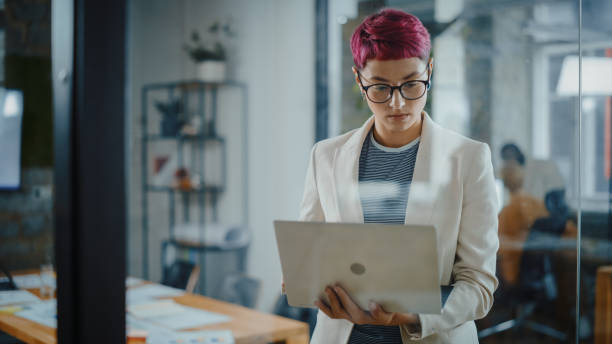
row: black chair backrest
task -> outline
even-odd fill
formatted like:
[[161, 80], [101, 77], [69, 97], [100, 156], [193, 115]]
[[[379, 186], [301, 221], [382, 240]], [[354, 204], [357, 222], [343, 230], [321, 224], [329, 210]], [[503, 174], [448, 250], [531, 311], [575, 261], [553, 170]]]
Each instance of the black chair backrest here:
[[241, 305], [245, 307], [252, 308], [256, 306], [261, 287], [261, 283], [258, 279], [239, 273], [234, 273], [226, 276], [223, 280], [218, 298], [225, 301]]
[[569, 208], [565, 200], [565, 189], [556, 189], [548, 192], [545, 196], [545, 205], [552, 217], [559, 218], [567, 218]]
[[556, 249], [559, 240], [565, 229], [568, 213], [568, 208], [565, 202], [564, 195], [564, 190], [554, 190], [546, 194], [545, 202], [549, 213], [548, 217], [537, 219], [531, 227], [525, 243], [520, 266], [519, 281], [519, 285], [524, 295], [530, 298], [543, 297], [547, 299], [552, 299], [557, 296], [556, 285], [553, 270], [551, 254]]
[[0, 290], [14, 290], [18, 289], [13, 280], [12, 276], [9, 271], [2, 266], [0, 264], [0, 272], [2, 272], [6, 277], [6, 281], [0, 281]]
[[191, 274], [196, 264], [186, 261], [177, 260], [173, 264], [166, 268], [163, 275], [161, 284], [172, 287], [180, 289], [184, 289], [186, 288]]

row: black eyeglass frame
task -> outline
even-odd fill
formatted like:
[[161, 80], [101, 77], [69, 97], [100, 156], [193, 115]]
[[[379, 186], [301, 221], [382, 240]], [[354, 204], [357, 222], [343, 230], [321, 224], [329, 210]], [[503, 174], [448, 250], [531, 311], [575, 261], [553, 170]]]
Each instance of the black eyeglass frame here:
[[[410, 80], [405, 82], [398, 86], [394, 86], [382, 83], [378, 83], [366, 86], [363, 83], [361, 79], [362, 77], [359, 71], [357, 71], [358, 77], [359, 82], [365, 93], [368, 99], [374, 103], [385, 103], [391, 99], [395, 90], [398, 89], [400, 94], [404, 99], [409, 100], [416, 100], [422, 98], [426, 94], [430, 87], [431, 83], [430, 79], [431, 75], [429, 72], [430, 68], [428, 63], [427, 69], [428, 75], [428, 80]], [[425, 91], [419, 96], [415, 98], [406, 97], [402, 91], [402, 87], [407, 84], [417, 82], [423, 83], [425, 87]], [[389, 96], [383, 101], [375, 101], [371, 99], [367, 92], [369, 88], [374, 86], [384, 86], [390, 88]]]

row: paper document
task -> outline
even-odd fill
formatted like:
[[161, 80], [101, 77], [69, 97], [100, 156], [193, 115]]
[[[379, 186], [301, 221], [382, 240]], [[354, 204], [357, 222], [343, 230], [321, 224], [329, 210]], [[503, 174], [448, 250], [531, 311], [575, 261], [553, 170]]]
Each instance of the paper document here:
[[[211, 344], [226, 343], [231, 344], [235, 343], [233, 336], [231, 331], [227, 330], [223, 331], [214, 331], [198, 331], [178, 332], [178, 336], [179, 340], [183, 340], [184, 343], [198, 343]], [[168, 342], [171, 343], [177, 343], [176, 342]]]
[[194, 328], [212, 324], [230, 321], [231, 318], [222, 314], [214, 313], [178, 304], [171, 300], [162, 300], [144, 304], [139, 304], [128, 306], [128, 310], [130, 314], [142, 320], [149, 321], [172, 330], [180, 330]]
[[[40, 274], [28, 274], [22, 275], [13, 276], [13, 280], [16, 285], [19, 289], [34, 289], [42, 287], [42, 280]], [[126, 277], [126, 287], [132, 287], [144, 283], [145, 281], [139, 278], [131, 277]], [[48, 283], [52, 288], [56, 288], [56, 280], [55, 278], [49, 279]]]
[[24, 309], [20, 306], [2, 306], [4, 307], [0, 307], [0, 314], [13, 314]]
[[14, 314], [17, 316], [33, 321], [52, 328], [57, 328], [57, 303], [55, 299], [35, 303], [27, 305], [24, 310]]
[[183, 307], [171, 300], [163, 300], [155, 302], [146, 303], [128, 306], [128, 312], [137, 317], [145, 319], [169, 315], [179, 313], [183, 311]]
[[160, 317], [151, 320], [157, 323], [174, 330], [181, 330], [194, 328], [217, 323], [221, 323], [231, 321], [230, 317], [220, 314], [205, 311], [188, 307], [184, 307], [185, 309], [183, 312]]
[[147, 332], [147, 344], [166, 344], [189, 343], [202, 343], [206, 344], [213, 343], [233, 344], [235, 342], [231, 331], [227, 330], [218, 331], [220, 330], [190, 331], [180, 332], [164, 328], [152, 322], [136, 318], [128, 313], [126, 318], [128, 331], [133, 330], [141, 330]]
[[137, 285], [143, 284], [145, 281], [142, 279], [134, 277], [128, 276], [126, 279], [126, 287], [133, 287]]
[[5, 291], [0, 291], [0, 306], [10, 305], [23, 304], [35, 302], [39, 302], [41, 300], [33, 294], [27, 291], [23, 290], [7, 290]]
[[158, 298], [162, 298], [180, 296], [185, 294], [184, 290], [178, 289], [156, 284], [147, 284], [145, 285], [136, 287], [128, 289], [126, 293], [126, 300], [128, 305], [136, 304], [154, 301]]
[[[43, 286], [42, 280], [40, 274], [27, 274], [25, 275], [21, 275], [13, 276], [13, 280], [16, 285], [19, 289], [32, 289], [39, 288]], [[47, 282], [51, 288], [56, 288], [56, 282], [55, 278], [47, 280]]]

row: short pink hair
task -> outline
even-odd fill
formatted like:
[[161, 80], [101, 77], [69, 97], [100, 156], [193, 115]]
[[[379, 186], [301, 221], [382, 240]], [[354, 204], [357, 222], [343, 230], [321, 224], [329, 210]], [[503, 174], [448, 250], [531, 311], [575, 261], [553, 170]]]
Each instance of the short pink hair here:
[[351, 38], [351, 46], [354, 62], [358, 69], [362, 69], [365, 65], [368, 59], [388, 60], [405, 58], [418, 57], [424, 60], [428, 58], [431, 50], [430, 36], [427, 30], [419, 19], [415, 16], [399, 10], [393, 9], [384, 9], [377, 13], [369, 16], [356, 28]]

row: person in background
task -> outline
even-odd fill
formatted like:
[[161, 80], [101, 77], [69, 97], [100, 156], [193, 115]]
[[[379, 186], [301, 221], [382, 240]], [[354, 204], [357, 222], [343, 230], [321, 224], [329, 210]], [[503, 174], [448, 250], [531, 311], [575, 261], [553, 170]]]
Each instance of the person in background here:
[[509, 163], [518, 163], [524, 169], [523, 184], [523, 192], [539, 200], [544, 201], [546, 194], [552, 190], [561, 189], [565, 189], [565, 183], [555, 162], [551, 160], [533, 159], [527, 159], [526, 157], [516, 144], [512, 143], [506, 143], [501, 147], [502, 168]]
[[[498, 274], [501, 278], [501, 283], [504, 288], [514, 286], [518, 281], [524, 244], [535, 221], [539, 219], [551, 216], [565, 220], [567, 216], [567, 210], [563, 209], [562, 214], [555, 214], [554, 209], [564, 208], [564, 203], [552, 205], [553, 213], [551, 214], [544, 201], [536, 198], [524, 191], [523, 185], [524, 181], [524, 170], [521, 166], [519, 161], [508, 160], [501, 172], [504, 185], [510, 193], [509, 203], [502, 209], [499, 215], [499, 232], [500, 248], [498, 252]], [[562, 237], [569, 238], [576, 237], [577, 230], [573, 220], [567, 219]], [[551, 190], [548, 194], [556, 193], [563, 192], [562, 190]], [[549, 196], [549, 200], [553, 199]]]
[[522, 187], [523, 183], [524, 173], [519, 161], [509, 160], [501, 170], [501, 175], [504, 185], [508, 190], [510, 194], [509, 202], [501, 211], [499, 215], [499, 232], [500, 248], [498, 252], [498, 267], [502, 285], [513, 286], [517, 283], [524, 241], [525, 242], [530, 229], [535, 220], [548, 216], [544, 202], [524, 192]]

